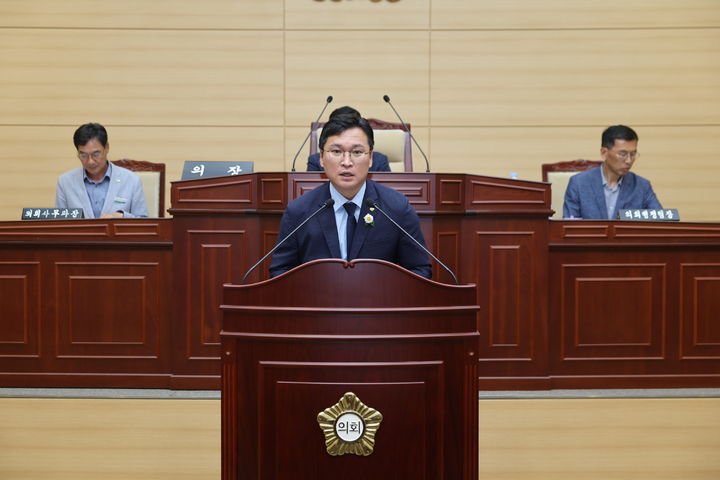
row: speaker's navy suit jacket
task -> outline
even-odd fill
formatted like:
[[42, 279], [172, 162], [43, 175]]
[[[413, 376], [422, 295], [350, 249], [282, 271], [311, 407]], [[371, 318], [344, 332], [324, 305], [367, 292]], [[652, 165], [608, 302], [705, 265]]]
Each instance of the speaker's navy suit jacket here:
[[[570, 179], [566, 190], [563, 207], [563, 218], [607, 219], [608, 216], [600, 167], [573, 175]], [[629, 172], [624, 175], [620, 185], [617, 203], [611, 218], [615, 219], [619, 209], [663, 209], [648, 180], [633, 173]]]
[[[411, 271], [427, 278], [431, 278], [431, 268], [428, 255], [377, 210], [370, 212], [364, 200], [370, 198], [376, 201], [379, 207], [383, 210], [423, 245], [425, 245], [417, 214], [404, 195], [388, 187], [366, 180], [365, 196], [349, 253], [349, 259], [364, 258], [382, 259], [398, 264]], [[319, 213], [307, 223], [273, 253], [270, 269], [271, 276], [276, 276], [309, 261], [325, 258], [341, 258], [338, 235], [333, 207], [329, 207]], [[288, 234], [330, 198], [329, 183], [325, 183], [296, 199], [289, 204], [282, 218], [278, 238], [278, 242]], [[369, 213], [373, 216], [373, 225], [367, 225], [363, 217]]]
[[[373, 151], [373, 163], [369, 170], [372, 172], [390, 172], [391, 170], [389, 165], [389, 161], [387, 156], [381, 153]], [[308, 159], [306, 171], [322, 171], [324, 170], [320, 163], [320, 153], [316, 153], [309, 156]]]

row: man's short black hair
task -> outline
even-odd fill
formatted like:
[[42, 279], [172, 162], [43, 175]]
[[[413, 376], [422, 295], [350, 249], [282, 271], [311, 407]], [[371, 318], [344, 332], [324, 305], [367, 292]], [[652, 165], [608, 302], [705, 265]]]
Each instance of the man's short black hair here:
[[348, 106], [339, 107], [332, 111], [327, 120], [331, 120], [337, 116], [354, 116], [361, 119], [361, 113], [352, 107]]
[[74, 133], [73, 139], [75, 147], [77, 148], [86, 144], [93, 139], [97, 139], [100, 144], [104, 147], [106, 147], [108, 142], [107, 130], [101, 125], [97, 123], [88, 123], [80, 126]]
[[638, 140], [638, 137], [636, 133], [632, 128], [622, 125], [609, 126], [602, 134], [601, 141], [601, 146], [610, 149], [614, 146], [616, 140], [620, 140], [629, 141]]
[[319, 141], [319, 148], [323, 150], [328, 137], [338, 135], [349, 129], [356, 128], [362, 129], [368, 138], [368, 144], [371, 151], [373, 150], [374, 144], [374, 137], [373, 130], [368, 121], [360, 116], [356, 117], [352, 115], [344, 115], [340, 114], [330, 118], [328, 122], [323, 127]]

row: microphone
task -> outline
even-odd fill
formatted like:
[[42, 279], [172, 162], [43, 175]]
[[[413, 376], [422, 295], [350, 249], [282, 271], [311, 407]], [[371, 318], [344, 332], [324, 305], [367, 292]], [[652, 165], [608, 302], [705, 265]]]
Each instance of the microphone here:
[[428, 173], [430, 172], [428, 159], [426, 155], [418, 143], [410, 130], [404, 122], [395, 108], [392, 104], [388, 95], [384, 95], [383, 100], [390, 105], [392, 109], [400, 121], [405, 130], [408, 132], [410, 137], [413, 141], [423, 156], [425, 160], [426, 164], [426, 172]]
[[379, 211], [409, 238], [426, 253], [448, 272], [452, 277], [456, 285], [459, 285], [459, 282], [455, 274], [442, 262], [436, 257], [424, 246], [393, 219], [385, 212], [379, 207], [375, 200], [370, 198], [366, 198], [365, 203], [369, 208], [374, 208]]
[[[306, 143], [310, 137], [312, 130], [312, 126], [311, 129], [308, 133], [305, 139], [300, 148], [295, 155], [293, 159], [292, 165], [291, 172], [295, 172], [295, 163], [298, 156]], [[320, 122], [319, 121], [328, 105], [332, 102], [333, 96], [327, 96], [326, 102], [317, 119], [314, 123]]]
[[324, 209], [333, 206], [335, 202], [331, 197], [323, 203], [320, 207], [309, 216], [294, 229], [282, 239], [254, 265], [246, 272], [239, 284], [243, 284], [248, 275], [256, 268], [269, 256], [273, 253], [286, 241], [291, 237], [303, 226], [311, 219]]

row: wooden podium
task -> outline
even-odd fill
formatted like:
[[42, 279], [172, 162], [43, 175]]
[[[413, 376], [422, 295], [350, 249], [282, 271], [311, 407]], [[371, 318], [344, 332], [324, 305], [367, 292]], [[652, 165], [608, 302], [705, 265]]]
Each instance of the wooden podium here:
[[[222, 480], [249, 479], [299, 480], [348, 479], [478, 479], [477, 355], [479, 340], [476, 319], [478, 309], [475, 285], [448, 285], [424, 279], [386, 261], [359, 259], [349, 263], [335, 258], [307, 263], [279, 277], [250, 285], [224, 285], [221, 339], [222, 354]], [[332, 417], [343, 409], [340, 399], [351, 392], [363, 408], [354, 410], [364, 421], [367, 410], [381, 414], [382, 421], [371, 439], [371, 422], [365, 423], [364, 436], [356, 440], [338, 440], [338, 427], [323, 431], [317, 416], [328, 408]], [[361, 445], [366, 449], [359, 454], [329, 453], [333, 447]]]

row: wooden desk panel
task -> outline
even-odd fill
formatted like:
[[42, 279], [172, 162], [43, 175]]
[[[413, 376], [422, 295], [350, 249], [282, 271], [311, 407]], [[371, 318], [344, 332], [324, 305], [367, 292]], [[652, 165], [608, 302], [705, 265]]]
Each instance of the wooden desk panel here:
[[[682, 386], [720, 386], [720, 323], [720, 224], [580, 221], [549, 221], [549, 184], [460, 174], [377, 173], [372, 178], [407, 193], [419, 215], [428, 247], [466, 283], [478, 284], [479, 377], [480, 389], [503, 389]], [[5, 386], [110, 386], [217, 389], [220, 385], [220, 295], [222, 283], [238, 283], [249, 267], [274, 245], [282, 212], [289, 200], [327, 181], [323, 173], [265, 173], [173, 183], [172, 219], [0, 222], [0, 383]], [[251, 283], [267, 277], [267, 261], [245, 281]], [[434, 264], [433, 278], [449, 283], [450, 275]]]
[[715, 224], [577, 221], [550, 222], [550, 286], [549, 307], [550, 373], [553, 385], [562, 388], [681, 387], [720, 386], [720, 329], [717, 321], [720, 308], [720, 228]]
[[102, 387], [159, 387], [168, 385], [170, 345], [168, 341], [171, 267], [170, 220], [147, 220], [117, 221], [73, 221], [5, 222], [0, 225], [0, 300], [3, 310], [0, 331], [0, 380], [3, 386]]

